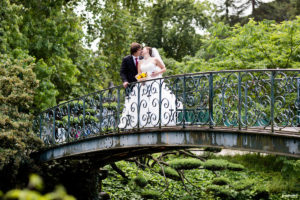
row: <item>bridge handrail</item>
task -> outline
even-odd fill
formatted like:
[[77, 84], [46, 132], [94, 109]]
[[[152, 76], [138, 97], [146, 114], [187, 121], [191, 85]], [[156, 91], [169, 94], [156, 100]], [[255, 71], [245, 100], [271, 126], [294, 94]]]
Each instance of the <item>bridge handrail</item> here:
[[[213, 74], [226, 73], [245, 72], [269, 72], [267, 71], [275, 72], [284, 71], [291, 72], [296, 71], [294, 72], [300, 71], [300, 69], [249, 69], [245, 70], [229, 70], [211, 71], [201, 72], [193, 73], [189, 73], [174, 75], [166, 76], [162, 78], [156, 78], [151, 80], [153, 80], [166, 79], [175, 77], [192, 76], [207, 74]], [[38, 114], [40, 114], [46, 112], [54, 108], [70, 102], [74, 100], [77, 100], [85, 96], [93, 95], [93, 94], [108, 90], [120, 88], [123, 88], [122, 84], [117, 86], [115, 86], [108, 88], [100, 90], [96, 90], [95, 92], [89, 93], [80, 97], [77, 97], [67, 101], [65, 101], [62, 103], [57, 104], [57, 105], [44, 110]], [[135, 84], [138, 82], [135, 82], [131, 84]], [[143, 81], [141, 82], [145, 82], [147, 81]]]
[[[34, 128], [37, 133], [46, 144], [52, 145], [80, 139], [93, 135], [126, 131], [133, 129], [139, 130], [148, 127], [179, 126], [183, 127], [196, 125], [201, 126], [208, 126], [212, 128], [221, 126], [228, 127], [237, 127], [242, 130], [252, 127], [270, 128], [271, 132], [293, 128], [297, 131], [300, 123], [300, 69], [250, 69], [248, 70], [233, 70], [215, 71], [176, 75], [140, 82], [132, 83], [130, 87], [131, 92], [126, 92], [120, 85], [91, 93], [59, 104], [40, 113], [35, 120]], [[132, 103], [131, 107], [135, 106], [132, 112], [127, 109], [129, 115], [127, 119], [122, 112], [125, 99], [137, 98], [137, 103]], [[157, 102], [154, 107], [144, 103], [148, 99]], [[132, 117], [138, 118], [131, 127], [130, 122]], [[129, 126], [121, 127], [122, 121]], [[147, 107], [150, 111], [141, 114]], [[164, 95], [171, 99], [165, 101]], [[175, 98], [168, 96], [167, 93], [172, 94]], [[165, 109], [169, 104], [174, 106]], [[73, 129], [76, 134], [71, 136]], [[157, 111], [151, 110], [157, 107]]]

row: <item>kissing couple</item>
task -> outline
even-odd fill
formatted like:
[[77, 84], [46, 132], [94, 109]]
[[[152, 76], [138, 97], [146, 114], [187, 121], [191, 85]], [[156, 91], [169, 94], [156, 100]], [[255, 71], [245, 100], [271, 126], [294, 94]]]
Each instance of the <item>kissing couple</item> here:
[[[176, 97], [163, 81], [162, 75], [166, 70], [165, 64], [163, 62], [157, 49], [149, 47], [143, 47], [138, 43], [131, 43], [130, 50], [131, 55], [124, 57], [121, 65], [120, 74], [124, 88], [126, 88], [126, 94], [124, 108], [122, 112], [122, 116], [120, 117], [119, 128], [129, 129], [136, 128], [168, 126], [176, 126], [176, 110], [182, 108], [182, 102], [177, 101]], [[141, 81], [146, 81], [141, 84], [139, 82]]]
[[137, 76], [139, 74], [143, 74], [141, 73], [147, 74], [147, 80], [153, 78], [160, 78], [161, 76], [166, 70], [165, 66], [156, 48], [146, 47], [142, 48], [142, 46], [138, 43], [132, 43], [130, 49], [131, 55], [124, 57], [122, 63], [120, 73], [124, 88], [127, 88], [129, 84], [138, 81]]

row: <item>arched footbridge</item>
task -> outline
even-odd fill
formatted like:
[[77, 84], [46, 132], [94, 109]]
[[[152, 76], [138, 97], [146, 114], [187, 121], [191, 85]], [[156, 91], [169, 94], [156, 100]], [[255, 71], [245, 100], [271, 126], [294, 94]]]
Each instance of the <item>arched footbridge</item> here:
[[239, 70], [235, 71], [228, 71], [208, 72], [179, 75], [145, 81], [131, 84], [126, 90], [120, 86], [110, 88], [93, 93], [62, 103], [39, 114], [35, 120], [34, 129], [47, 147], [40, 155], [40, 160], [45, 161], [62, 158], [79, 159], [91, 158], [100, 162], [107, 163], [143, 154], [159, 152], [175, 149], [198, 147], [217, 147], [300, 157], [300, 70]]

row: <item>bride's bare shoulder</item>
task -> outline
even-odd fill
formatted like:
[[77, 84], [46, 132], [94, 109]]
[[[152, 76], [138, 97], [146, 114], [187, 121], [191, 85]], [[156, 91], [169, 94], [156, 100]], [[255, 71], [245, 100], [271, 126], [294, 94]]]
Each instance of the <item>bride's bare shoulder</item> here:
[[154, 57], [153, 60], [156, 64], [160, 62], [160, 60], [158, 58]]

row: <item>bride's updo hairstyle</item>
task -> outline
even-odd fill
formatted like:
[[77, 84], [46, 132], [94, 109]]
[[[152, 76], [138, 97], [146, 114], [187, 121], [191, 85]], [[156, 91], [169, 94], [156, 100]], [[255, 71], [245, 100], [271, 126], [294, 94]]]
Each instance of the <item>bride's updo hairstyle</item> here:
[[150, 56], [153, 57], [152, 52], [152, 48], [147, 46], [143, 48], [146, 48], [148, 51]]

